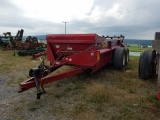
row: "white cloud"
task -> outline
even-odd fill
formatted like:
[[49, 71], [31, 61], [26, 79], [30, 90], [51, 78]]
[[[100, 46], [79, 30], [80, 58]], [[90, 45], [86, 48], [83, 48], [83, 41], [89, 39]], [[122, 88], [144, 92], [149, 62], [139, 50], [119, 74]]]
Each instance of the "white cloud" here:
[[89, 18], [90, 22], [97, 23], [95, 22], [102, 21], [104, 19], [108, 19], [109, 17], [112, 18], [120, 20], [118, 19], [124, 19], [124, 18], [127, 13], [127, 11], [121, 8], [123, 8], [123, 7], [119, 5], [121, 4], [116, 3], [114, 4], [112, 6], [106, 7], [109, 9], [105, 9], [100, 6], [101, 5], [96, 5], [92, 11], [90, 15], [86, 16]]
[[111, 16], [117, 19], [123, 19], [125, 15], [127, 12], [128, 11], [125, 11], [121, 10], [120, 5], [118, 4], [114, 4], [112, 8], [105, 13], [105, 16]]
[[87, 13], [88, 13], [91, 8], [93, 4], [93, 0], [13, 0], [13, 3], [17, 5], [17, 7], [19, 7], [25, 11], [24, 15], [27, 17], [44, 20], [55, 22], [67, 21], [71, 21], [73, 19], [83, 19]]
[[134, 38], [153, 39], [154, 32], [160, 31], [160, 23], [159, 25], [160, 13], [157, 11], [160, 11], [160, 1], [158, 0], [111, 0], [113, 1], [105, 0], [0, 0], [0, 14], [1, 18], [0, 23], [0, 34], [6, 31], [10, 31], [15, 34], [19, 29], [24, 29], [25, 31], [24, 35], [42, 34], [53, 33], [64, 33], [64, 25], [63, 21], [68, 21], [67, 28], [67, 33], [96, 33], [102, 35], [102, 34], [107, 35], [122, 34], [126, 36], [126, 38]]

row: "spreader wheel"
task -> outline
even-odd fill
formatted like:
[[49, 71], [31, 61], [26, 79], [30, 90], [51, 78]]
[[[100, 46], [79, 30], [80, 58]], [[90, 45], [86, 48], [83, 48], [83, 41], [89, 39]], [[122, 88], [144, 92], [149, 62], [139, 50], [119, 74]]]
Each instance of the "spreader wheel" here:
[[126, 57], [125, 56], [125, 49], [122, 47], [118, 47], [117, 49], [116, 47], [114, 54], [114, 58], [113, 62], [115, 70], [116, 69], [121, 70], [125, 64]]
[[153, 75], [154, 62], [155, 56], [156, 56], [154, 51], [150, 50], [148, 50], [144, 51], [140, 56], [139, 61], [139, 77], [142, 79], [148, 79], [152, 77]]
[[123, 49], [125, 49], [125, 64], [128, 64], [129, 60], [129, 49], [127, 47]]

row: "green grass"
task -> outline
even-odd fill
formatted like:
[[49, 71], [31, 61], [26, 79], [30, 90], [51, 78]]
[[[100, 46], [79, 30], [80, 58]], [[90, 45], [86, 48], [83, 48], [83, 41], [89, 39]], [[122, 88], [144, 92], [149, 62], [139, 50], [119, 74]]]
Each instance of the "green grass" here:
[[130, 46], [132, 47], [128, 47], [130, 52], [142, 52], [148, 49], [153, 49], [151, 48], [143, 48], [136, 46]]
[[[40, 100], [36, 100], [36, 89], [31, 89], [23, 93], [19, 94], [15, 94], [6, 100], [1, 100], [0, 102], [10, 105], [10, 109], [6, 109], [6, 105], [4, 108], [5, 112], [1, 115], [10, 117], [10, 119], [35, 119], [32, 115], [36, 115], [36, 119], [63, 119], [84, 120], [98, 120], [96, 119], [104, 120], [108, 119], [117, 120], [152, 120], [150, 119], [158, 120], [160, 117], [160, 103], [156, 97], [156, 88], [155, 90], [156, 80], [145, 80], [139, 79], [138, 74], [138, 63], [139, 57], [131, 56], [128, 65], [124, 67], [121, 71], [114, 70], [111, 65], [105, 67], [93, 74], [89, 75], [84, 73], [79, 75], [67, 78], [43, 86], [48, 93], [43, 95]], [[1, 76], [7, 75], [8, 86], [14, 89], [18, 88], [18, 84], [28, 78], [28, 70], [33, 67], [39, 65], [39, 60], [30, 60], [31, 56], [22, 57], [18, 56], [12, 57], [12, 51], [0, 51], [0, 70]]]

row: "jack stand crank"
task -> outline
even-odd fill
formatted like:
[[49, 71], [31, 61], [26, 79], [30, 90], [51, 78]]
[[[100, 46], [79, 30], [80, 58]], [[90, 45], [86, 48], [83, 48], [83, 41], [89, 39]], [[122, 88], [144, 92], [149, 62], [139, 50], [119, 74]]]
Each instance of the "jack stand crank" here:
[[41, 91], [40, 87], [37, 76], [36, 75], [32, 76], [34, 77], [34, 81], [37, 89], [37, 99], [41, 99], [40, 98], [43, 92]]
[[41, 72], [41, 69], [37, 68], [34, 68], [30, 70], [29, 75], [34, 78], [35, 86], [36, 84], [37, 94], [37, 99], [41, 99], [40, 98], [43, 92], [41, 91], [40, 86], [39, 80]]
[[[29, 73], [29, 77], [30, 76], [34, 78], [35, 86], [36, 84], [37, 94], [37, 99], [41, 99], [40, 98], [43, 93], [45, 93], [43, 86], [43, 84], [42, 79], [41, 79], [44, 74], [48, 74], [48, 71], [44, 71], [45, 67], [46, 68], [48, 67], [44, 65], [44, 60], [39, 59], [41, 60], [41, 64], [36, 68], [34, 68], [30, 69]], [[40, 88], [41, 86], [42, 90]]]

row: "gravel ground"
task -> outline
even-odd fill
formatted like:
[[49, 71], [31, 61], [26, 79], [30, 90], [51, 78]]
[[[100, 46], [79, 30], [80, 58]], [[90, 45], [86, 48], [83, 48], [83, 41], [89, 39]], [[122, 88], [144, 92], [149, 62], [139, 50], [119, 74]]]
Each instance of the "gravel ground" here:
[[[49, 84], [50, 85], [45, 85], [45, 89], [48, 91], [47, 94], [42, 95], [41, 99], [39, 100], [36, 99], [36, 89], [34, 88], [29, 90], [22, 93], [18, 93], [19, 83], [29, 78], [28, 73], [29, 69], [38, 65], [39, 63], [39, 59], [33, 60], [29, 59], [31, 58], [30, 56], [24, 57], [18, 57], [20, 56], [13, 57], [12, 52], [10, 51], [0, 51], [0, 120], [42, 120], [46, 119], [47, 120], [52, 120], [63, 119], [63, 120], [67, 119], [71, 119], [68, 114], [72, 109], [73, 105], [71, 101], [73, 101], [72, 99], [68, 98], [67, 99], [55, 97], [58, 93], [54, 91], [58, 88], [56, 86], [57, 82]], [[65, 88], [65, 86], [61, 88], [60, 87], [60, 92]]]
[[[47, 112], [46, 108], [50, 106], [47, 105], [47, 103], [45, 107], [44, 104], [45, 106], [44, 99], [41, 101], [36, 99], [36, 90], [34, 89], [29, 90], [23, 93], [18, 93], [18, 84], [13, 84], [9, 82], [13, 80], [11, 80], [9, 74], [8, 75], [4, 75], [0, 77], [0, 85], [1, 83], [0, 92], [0, 119], [3, 120], [12, 120], [17, 119], [28, 120], [33, 120], [37, 119], [38, 120], [51, 119], [53, 120], [54, 118], [53, 116], [49, 116], [49, 114], [44, 114]], [[42, 102], [40, 105], [39, 102]]]
[[[27, 119], [33, 120], [38, 119], [42, 120], [46, 118], [47, 119], [51, 118], [52, 120], [52, 117], [41, 114], [41, 112], [45, 112], [45, 110], [39, 109], [38, 102], [35, 98], [36, 98], [36, 93], [35, 89], [32, 89], [23, 93], [18, 93], [19, 83], [27, 79], [28, 77], [28, 72], [29, 68], [33, 67], [33, 66], [38, 64], [38, 60], [31, 61], [30, 58], [30, 56], [24, 57], [18, 57], [20, 56], [13, 57], [11, 51], [1, 51], [0, 54], [0, 120], [29, 120]], [[33, 103], [35, 102], [36, 103], [32, 106], [31, 102], [32, 103]], [[31, 104], [30, 106], [28, 105]]]

